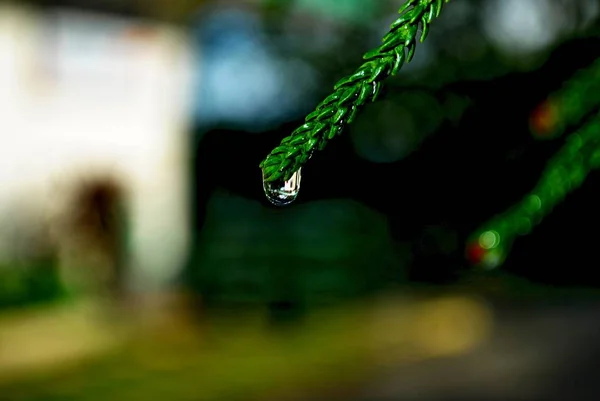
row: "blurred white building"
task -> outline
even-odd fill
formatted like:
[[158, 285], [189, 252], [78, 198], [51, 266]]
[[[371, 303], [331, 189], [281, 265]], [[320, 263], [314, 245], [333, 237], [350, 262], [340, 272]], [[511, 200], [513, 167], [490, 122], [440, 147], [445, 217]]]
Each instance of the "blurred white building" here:
[[133, 284], [146, 288], [163, 285], [176, 275], [185, 258], [188, 244], [187, 165], [186, 135], [190, 119], [190, 88], [193, 54], [183, 34], [170, 27], [97, 15], [63, 11], [49, 15], [30, 10], [0, 6], [0, 259], [4, 264], [35, 252], [36, 241], [47, 233], [57, 244], [64, 263], [69, 263], [67, 250], [77, 245], [78, 232], [64, 232], [61, 221], [77, 210], [70, 198], [77, 185], [96, 176], [108, 176], [125, 189], [130, 231], [127, 263]]

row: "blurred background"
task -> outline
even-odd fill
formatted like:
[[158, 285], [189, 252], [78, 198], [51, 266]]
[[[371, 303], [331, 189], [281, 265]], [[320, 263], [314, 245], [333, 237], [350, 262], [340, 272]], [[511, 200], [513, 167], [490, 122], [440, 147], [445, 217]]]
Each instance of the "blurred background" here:
[[303, 169], [302, 191], [294, 205], [275, 209], [264, 197], [258, 164], [331, 90], [337, 80], [358, 68], [363, 53], [379, 44], [403, 1], [376, 0], [37, 0], [0, 3], [0, 265], [0, 400], [142, 400], [163, 397], [173, 400], [590, 400], [598, 396], [600, 283], [595, 270], [600, 175], [595, 173], [528, 236], [518, 239], [501, 270], [473, 271], [464, 256], [465, 240], [485, 221], [521, 199], [532, 187], [565, 138], [542, 142], [532, 135], [528, 123], [533, 109], [574, 75], [600, 57], [599, 0], [452, 0], [433, 25], [427, 41], [417, 47], [415, 59], [386, 84], [380, 100], [366, 107], [353, 124]]

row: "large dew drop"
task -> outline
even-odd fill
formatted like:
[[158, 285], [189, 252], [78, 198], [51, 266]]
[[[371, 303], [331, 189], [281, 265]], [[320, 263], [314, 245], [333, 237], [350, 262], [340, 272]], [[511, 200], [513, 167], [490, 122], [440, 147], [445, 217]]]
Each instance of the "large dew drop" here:
[[273, 204], [277, 206], [283, 206], [291, 204], [297, 197], [300, 189], [301, 177], [301, 169], [298, 169], [291, 177], [288, 181], [279, 180], [268, 182], [264, 181], [264, 175], [263, 178], [263, 189], [268, 200]]

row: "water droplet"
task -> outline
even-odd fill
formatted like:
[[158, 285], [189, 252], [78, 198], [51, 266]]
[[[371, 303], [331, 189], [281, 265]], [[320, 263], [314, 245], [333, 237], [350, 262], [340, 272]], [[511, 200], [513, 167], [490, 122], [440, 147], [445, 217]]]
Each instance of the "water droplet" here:
[[372, 84], [372, 95], [373, 101], [375, 101], [379, 94], [380, 88], [380, 86], [379, 82], [375, 81]]
[[529, 213], [534, 213], [538, 212], [541, 208], [542, 207], [542, 203], [541, 199], [538, 195], [534, 194], [530, 194], [526, 199], [526, 203], [525, 204], [526, 208]]
[[283, 206], [291, 204], [297, 197], [300, 189], [301, 177], [301, 169], [298, 169], [291, 177], [288, 181], [279, 180], [268, 182], [265, 181], [263, 176], [263, 189], [268, 200], [273, 204], [277, 206]]
[[498, 245], [500, 241], [500, 237], [498, 233], [496, 231], [490, 230], [481, 234], [479, 238], [479, 243], [482, 248], [488, 250], [494, 248]]

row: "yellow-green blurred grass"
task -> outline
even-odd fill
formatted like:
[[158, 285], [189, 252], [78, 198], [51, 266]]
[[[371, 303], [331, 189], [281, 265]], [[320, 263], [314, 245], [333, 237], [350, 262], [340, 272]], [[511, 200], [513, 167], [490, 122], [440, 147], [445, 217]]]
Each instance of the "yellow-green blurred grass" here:
[[[471, 350], [487, 338], [492, 321], [489, 308], [479, 300], [454, 296], [440, 296], [426, 300], [388, 299], [322, 311], [311, 315], [302, 325], [277, 331], [268, 326], [261, 311], [236, 317], [206, 319], [198, 324], [180, 303], [155, 311], [135, 312], [120, 319], [107, 318], [94, 308], [70, 305], [7, 317], [0, 320], [0, 392], [2, 400], [107, 400], [142, 400], [163, 397], [170, 400], [229, 400], [271, 397], [303, 389], [343, 386], [365, 377], [388, 363], [404, 363], [457, 354]], [[19, 361], [19, 353], [27, 362]], [[42, 363], [35, 363], [36, 354]]]

